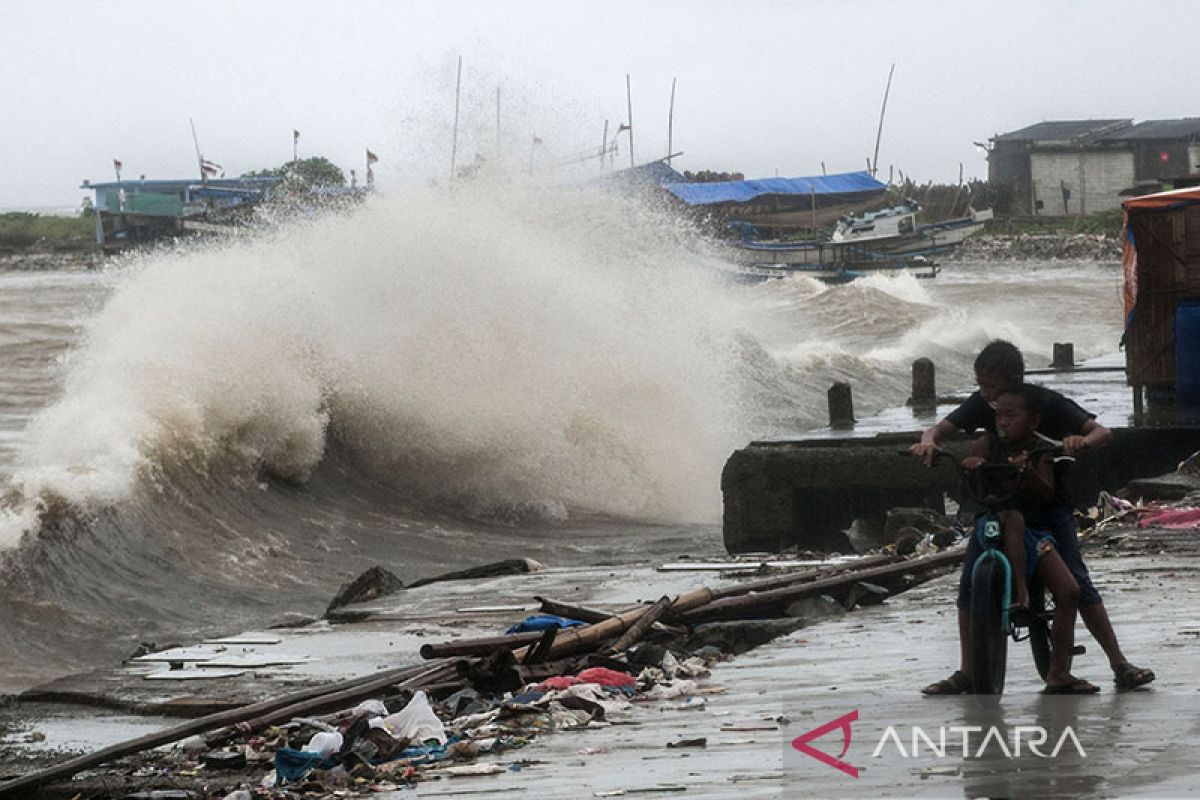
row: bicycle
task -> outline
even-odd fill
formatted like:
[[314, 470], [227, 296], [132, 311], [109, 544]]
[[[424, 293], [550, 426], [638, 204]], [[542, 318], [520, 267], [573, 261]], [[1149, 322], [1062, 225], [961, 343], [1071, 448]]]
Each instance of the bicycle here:
[[[1020, 489], [1021, 472], [1011, 464], [983, 463], [973, 470], [965, 470], [959, 460], [945, 450], [936, 449], [933, 460], [949, 459], [964, 478], [962, 484], [966, 497], [985, 510], [976, 515], [971, 535], [976, 537], [982, 550], [975, 562], [970, 576], [971, 596], [969, 610], [973, 692], [997, 702], [1003, 691], [1006, 675], [1008, 639], [1018, 642], [1028, 639], [1036, 667], [1043, 681], [1049, 672], [1052, 656], [1053, 599], [1035, 574], [1028, 582], [1029, 606], [1027, 613], [1010, 614], [1013, 582], [1012, 565], [1002, 546], [1001, 509], [1012, 500]], [[1050, 453], [1058, 464], [1068, 464], [1075, 459], [1061, 455], [1061, 444], [1047, 439], [1047, 445], [1034, 453]], [[1085, 653], [1083, 645], [1074, 645], [1070, 656]]]

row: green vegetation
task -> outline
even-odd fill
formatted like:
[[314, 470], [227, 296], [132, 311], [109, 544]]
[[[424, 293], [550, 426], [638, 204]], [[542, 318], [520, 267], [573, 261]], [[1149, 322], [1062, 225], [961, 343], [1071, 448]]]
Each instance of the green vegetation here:
[[346, 178], [341, 169], [324, 157], [313, 157], [292, 162], [276, 167], [246, 173], [243, 177], [284, 177], [283, 190], [288, 191], [308, 191], [314, 188], [346, 186]]
[[59, 216], [20, 212], [0, 213], [0, 247], [19, 249], [89, 250], [95, 247], [95, 218], [90, 214], [75, 216]]
[[1115, 237], [1120, 235], [1123, 227], [1123, 210], [1114, 209], [1087, 216], [1039, 218], [998, 218], [988, 223], [987, 232], [998, 234], [1101, 234]]

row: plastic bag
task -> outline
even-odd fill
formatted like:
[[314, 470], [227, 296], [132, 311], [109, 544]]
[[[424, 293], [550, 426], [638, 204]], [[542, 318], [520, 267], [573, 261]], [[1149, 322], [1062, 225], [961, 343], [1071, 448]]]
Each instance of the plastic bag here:
[[372, 719], [369, 725], [374, 728], [381, 728], [397, 739], [407, 739], [413, 742], [423, 742], [433, 739], [443, 746], [447, 740], [444, 725], [434, 713], [424, 692], [417, 691], [410, 702], [402, 710], [383, 719]]

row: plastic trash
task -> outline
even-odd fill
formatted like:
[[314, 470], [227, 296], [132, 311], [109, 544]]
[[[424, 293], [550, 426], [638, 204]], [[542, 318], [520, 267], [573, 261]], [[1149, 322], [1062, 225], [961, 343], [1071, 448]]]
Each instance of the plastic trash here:
[[352, 715], [365, 712], [373, 716], [382, 717], [386, 717], [389, 713], [383, 702], [377, 699], [368, 699], [358, 704], [352, 711]]
[[343, 735], [336, 731], [322, 731], [313, 735], [303, 750], [309, 753], [315, 753], [325, 758], [340, 751], [343, 744]]
[[372, 728], [381, 728], [397, 739], [407, 739], [414, 742], [424, 742], [432, 739], [443, 745], [447, 742], [447, 737], [443, 723], [434, 713], [424, 691], [417, 691], [410, 702], [402, 710], [383, 719], [373, 719], [370, 724]]

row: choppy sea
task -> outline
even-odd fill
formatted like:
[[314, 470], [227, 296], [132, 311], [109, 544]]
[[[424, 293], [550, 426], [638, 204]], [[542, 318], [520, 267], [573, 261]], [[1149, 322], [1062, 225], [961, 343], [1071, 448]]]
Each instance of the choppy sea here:
[[1048, 363], [1054, 341], [1073, 341], [1079, 358], [1113, 352], [1120, 334], [1119, 264], [1106, 262], [947, 262], [936, 280], [880, 275], [833, 287], [804, 277], [746, 285], [729, 282], [719, 256], [692, 227], [660, 211], [605, 195], [478, 185], [452, 193], [426, 189], [375, 198], [354, 213], [289, 224], [262, 235], [203, 247], [192, 244], [109, 260], [100, 271], [0, 272], [0, 691], [13, 691], [52, 676], [120, 660], [142, 642], [169, 643], [320, 612], [341, 583], [377, 563], [406, 580], [521, 553], [551, 564], [629, 561], [720, 549], [720, 472], [727, 455], [753, 438], [820, 426], [830, 383], [851, 381], [858, 416], [905, 402], [913, 358], [931, 357], [944, 390], [968, 387], [974, 353], [992, 337], [1012, 339], [1035, 367]]

